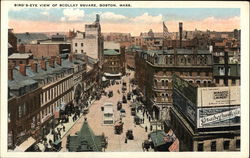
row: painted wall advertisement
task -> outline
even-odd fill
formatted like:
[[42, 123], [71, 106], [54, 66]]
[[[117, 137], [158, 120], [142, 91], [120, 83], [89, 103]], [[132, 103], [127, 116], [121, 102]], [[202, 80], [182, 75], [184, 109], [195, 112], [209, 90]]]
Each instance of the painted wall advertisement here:
[[175, 107], [177, 107], [181, 113], [183, 113], [184, 116], [195, 125], [195, 105], [185, 97], [181, 95], [181, 94], [177, 92], [179, 91], [174, 91], [173, 94], [173, 103]]
[[195, 120], [196, 108], [195, 103], [196, 105], [197, 90], [196, 90], [197, 88], [191, 85], [186, 81], [182, 79], [176, 75], [174, 75], [173, 78], [173, 104], [189, 121], [195, 125]]
[[207, 128], [218, 127], [229, 126], [233, 126], [240, 125], [240, 106], [230, 106], [226, 107], [222, 107], [204, 108], [199, 108], [197, 111], [197, 128]]
[[197, 105], [198, 107], [211, 106], [215, 106], [234, 105], [240, 105], [240, 87], [238, 86], [232, 86], [228, 87], [214, 87], [198, 88], [198, 96]]

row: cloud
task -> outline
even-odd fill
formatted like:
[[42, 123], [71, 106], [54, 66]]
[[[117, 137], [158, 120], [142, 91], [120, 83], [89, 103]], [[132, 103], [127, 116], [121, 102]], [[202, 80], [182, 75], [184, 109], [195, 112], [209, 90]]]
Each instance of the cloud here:
[[127, 19], [127, 17], [123, 15], [112, 13], [114, 12], [105, 12], [101, 14], [101, 18], [106, 21], [118, 21]]
[[85, 10], [75, 9], [69, 8], [71, 9], [64, 9], [63, 12], [64, 17], [61, 18], [61, 21], [82, 21], [82, 20], [85, 14], [84, 11]]
[[137, 16], [137, 17], [131, 19], [133, 22], [138, 23], [158, 23], [163, 21], [163, 16], [160, 14], [156, 16], [152, 16], [147, 13], [142, 14], [141, 16]]
[[124, 23], [139, 24], [137, 23], [144, 24], [149, 24], [158, 23], [163, 21], [163, 16], [160, 14], [156, 16], [153, 16], [148, 13], [145, 13], [141, 15], [134, 17], [128, 17], [120, 14], [116, 14], [112, 12], [105, 12], [101, 14], [101, 21], [105, 22], [103, 23], [109, 22], [120, 23]]
[[48, 16], [49, 14], [49, 12], [45, 11], [41, 12], [42, 15]]
[[[9, 28], [13, 28], [15, 33], [20, 32], [59, 32], [63, 31], [67, 32], [69, 29], [73, 29], [77, 30], [84, 31], [83, 26], [92, 22], [82, 21], [72, 23], [66, 21], [66, 17], [61, 17], [61, 22], [37, 21], [18, 20], [10, 19], [9, 24]], [[183, 20], [183, 30], [195, 30], [196, 27], [199, 30], [206, 30], [208, 29], [212, 31], [232, 31], [235, 29], [240, 29], [240, 19], [241, 18], [238, 16], [227, 18], [222, 19], [218, 18], [210, 17], [200, 20]], [[162, 32], [162, 23], [156, 23], [160, 18], [154, 21], [155, 23], [148, 23], [150, 24], [141, 23], [135, 22], [137, 21], [131, 22], [134, 18], [128, 18], [127, 16], [128, 22], [124, 23], [114, 22], [101, 22], [102, 32], [118, 32], [131, 33], [132, 35], [137, 36], [142, 32], [148, 32], [150, 28], [155, 32]], [[170, 21], [165, 21], [165, 23], [168, 28], [170, 32], [178, 32], [178, 26], [179, 20], [172, 20]], [[142, 15], [137, 17], [143, 17]], [[143, 20], [140, 18], [137, 20]], [[96, 19], [92, 19], [93, 22]]]

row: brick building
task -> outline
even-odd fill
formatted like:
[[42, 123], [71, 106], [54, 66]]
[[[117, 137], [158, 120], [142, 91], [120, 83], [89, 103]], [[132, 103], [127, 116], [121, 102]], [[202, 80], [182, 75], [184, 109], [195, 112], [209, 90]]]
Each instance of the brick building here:
[[140, 88], [146, 98], [147, 107], [154, 119], [166, 120], [170, 120], [169, 113], [170, 108], [172, 104], [172, 75], [175, 73], [179, 75], [189, 82], [192, 83], [196, 83], [200, 85], [206, 85], [208, 86], [212, 84], [213, 80], [212, 54], [207, 50], [199, 50], [177, 49], [172, 50], [140, 51], [136, 54], [136, 64], [135, 77], [138, 82]]
[[26, 64], [26, 65], [30, 64], [33, 60], [33, 55], [31, 53], [27, 53], [23, 54], [22, 52], [22, 54], [18, 53], [15, 53], [11, 55], [8, 57], [8, 64], [11, 65], [18, 66], [16, 65], [22, 64]]
[[127, 48], [125, 54], [125, 67], [133, 70], [135, 69], [135, 60], [136, 50], [140, 50], [140, 47], [138, 46], [131, 46]]
[[30, 65], [20, 64], [17, 66], [9, 68], [9, 74], [8, 72], [9, 79], [8, 86], [10, 95], [8, 107], [9, 111], [9, 118], [10, 118], [8, 131], [9, 135], [9, 140], [13, 140], [9, 144], [9, 148], [21, 148], [26, 141], [31, 141], [29, 144], [31, 145], [42, 138], [46, 134], [58, 123], [60, 116], [60, 111], [65, 109], [66, 106], [75, 103], [76, 107], [79, 99], [77, 96], [79, 89], [81, 94], [82, 76], [86, 70], [86, 63], [76, 59], [69, 55], [68, 59], [60, 56], [52, 57], [46, 61], [45, 59], [34, 61]]
[[125, 74], [125, 49], [124, 47], [120, 47], [120, 45], [119, 43], [111, 42], [104, 42], [104, 47], [103, 58], [104, 56], [102, 71], [103, 69], [104, 75], [105, 77], [110, 78], [119, 78], [123, 75]]
[[171, 128], [179, 139], [180, 151], [240, 151], [240, 86], [220, 87], [199, 87], [184, 80], [176, 75], [174, 75], [173, 78], [173, 105], [170, 112], [171, 118]]

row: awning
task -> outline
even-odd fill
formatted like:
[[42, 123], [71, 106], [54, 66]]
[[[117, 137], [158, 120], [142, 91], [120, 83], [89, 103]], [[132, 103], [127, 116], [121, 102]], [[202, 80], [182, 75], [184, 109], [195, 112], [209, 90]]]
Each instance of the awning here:
[[104, 75], [102, 78], [102, 81], [105, 81], [103, 82], [107, 81], [106, 77]]
[[115, 74], [108, 73], [104, 73], [105, 76], [114, 77], [122, 76], [122, 74], [121, 73]]
[[37, 141], [31, 137], [30, 137], [20, 145], [15, 148], [14, 151], [17, 152], [24, 152], [25, 151]]

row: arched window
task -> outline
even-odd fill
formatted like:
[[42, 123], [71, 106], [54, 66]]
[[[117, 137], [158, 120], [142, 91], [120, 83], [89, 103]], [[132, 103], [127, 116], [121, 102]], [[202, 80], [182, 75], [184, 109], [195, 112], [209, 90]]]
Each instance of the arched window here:
[[162, 82], [162, 86], [164, 86], [164, 80], [160, 81]]
[[158, 80], [154, 79], [154, 84], [156, 88], [157, 86], [157, 81]]

